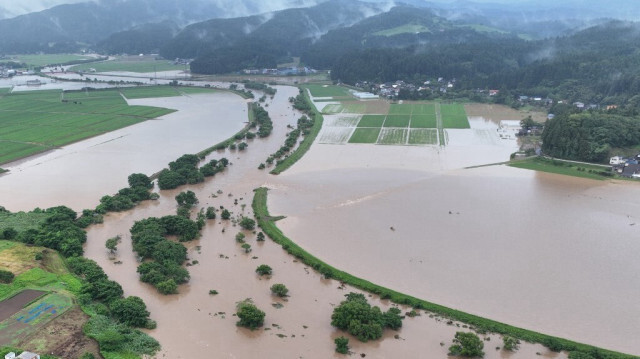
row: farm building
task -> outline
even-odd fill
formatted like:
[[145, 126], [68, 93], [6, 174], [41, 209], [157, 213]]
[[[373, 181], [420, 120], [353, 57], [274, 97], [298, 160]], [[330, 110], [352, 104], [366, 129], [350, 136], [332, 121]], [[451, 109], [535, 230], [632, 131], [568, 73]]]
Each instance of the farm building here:
[[518, 132], [522, 129], [520, 121], [516, 120], [501, 120], [499, 126], [497, 130], [498, 134], [501, 139], [515, 139]]
[[40, 355], [39, 355], [35, 353], [25, 351], [21, 353], [21, 354], [17, 356], [14, 352], [11, 352], [5, 355], [5, 359], [40, 359]]
[[356, 98], [361, 99], [378, 99], [379, 97], [380, 96], [367, 92], [354, 92], [353, 94]]

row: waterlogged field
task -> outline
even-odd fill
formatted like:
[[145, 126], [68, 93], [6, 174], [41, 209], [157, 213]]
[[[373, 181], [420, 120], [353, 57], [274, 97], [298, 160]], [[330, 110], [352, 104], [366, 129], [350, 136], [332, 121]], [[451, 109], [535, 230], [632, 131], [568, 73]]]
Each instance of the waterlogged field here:
[[408, 129], [390, 128], [386, 128], [381, 131], [379, 138], [377, 142], [378, 144], [389, 145], [402, 145], [407, 143], [408, 134], [409, 130]]
[[338, 86], [328, 85], [312, 84], [302, 86], [303, 88], [308, 89], [313, 97], [321, 97], [342, 98], [346, 97], [347, 98], [352, 98], [352, 97], [348, 89]]
[[413, 128], [409, 130], [408, 145], [438, 145], [438, 131], [435, 129], [415, 129]]
[[[169, 109], [145, 106], [129, 106], [117, 90], [65, 92], [56, 91], [45, 91], [18, 92], [5, 95], [0, 100], [0, 163], [4, 163], [67, 144], [165, 115], [174, 111]], [[128, 90], [134, 95], [149, 97], [167, 96], [170, 92], [173, 96], [180, 95], [177, 91], [169, 87], [145, 88]]]
[[137, 58], [139, 57], [128, 57], [124, 58], [119, 58], [115, 60], [77, 65], [70, 68], [71, 71], [89, 71], [89, 69], [94, 69], [98, 72], [108, 72], [121, 71], [126, 72], [149, 73], [165, 71], [182, 71], [187, 70], [184, 65], [175, 65], [167, 60], [157, 60], [147, 57]]

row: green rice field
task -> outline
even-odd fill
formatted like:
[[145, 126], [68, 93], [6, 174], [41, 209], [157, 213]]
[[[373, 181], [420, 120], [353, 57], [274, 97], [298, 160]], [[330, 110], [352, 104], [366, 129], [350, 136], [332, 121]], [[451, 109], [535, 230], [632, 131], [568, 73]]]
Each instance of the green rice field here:
[[364, 115], [360, 120], [357, 125], [359, 127], [382, 127], [386, 117], [385, 115]]
[[408, 128], [410, 123], [411, 117], [410, 115], [387, 115], [386, 119], [383, 125], [383, 127]]
[[437, 120], [435, 114], [431, 114], [433, 115], [412, 115], [411, 118], [410, 127], [413, 128], [436, 128], [437, 126]]
[[465, 129], [470, 128], [466, 112], [463, 105], [459, 104], [443, 104], [440, 106], [441, 110], [441, 114], [444, 128], [457, 129]]
[[380, 128], [357, 128], [351, 137], [348, 142], [351, 143], [376, 143], [380, 134], [381, 130]]
[[[43, 151], [98, 135], [171, 113], [174, 110], [145, 106], [129, 106], [116, 89], [83, 92], [37, 91], [10, 93], [0, 98], [0, 163], [5, 163]], [[148, 97], [157, 97], [168, 91], [173, 91], [173, 97], [179, 94], [169, 87], [160, 89], [146, 88], [138, 90]]]

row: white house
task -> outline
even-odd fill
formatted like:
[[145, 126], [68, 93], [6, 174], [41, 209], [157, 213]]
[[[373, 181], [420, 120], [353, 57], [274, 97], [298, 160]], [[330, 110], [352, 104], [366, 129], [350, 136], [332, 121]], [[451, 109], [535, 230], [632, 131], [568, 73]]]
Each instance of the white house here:
[[625, 162], [624, 158], [620, 156], [615, 156], [610, 158], [610, 163], [611, 165], [615, 165], [624, 164]]
[[14, 352], [10, 352], [3, 357], [6, 359], [14, 359], [16, 358], [16, 354]]
[[16, 359], [40, 359], [40, 356], [37, 354], [30, 352], [24, 351], [26, 352], [22, 352]]

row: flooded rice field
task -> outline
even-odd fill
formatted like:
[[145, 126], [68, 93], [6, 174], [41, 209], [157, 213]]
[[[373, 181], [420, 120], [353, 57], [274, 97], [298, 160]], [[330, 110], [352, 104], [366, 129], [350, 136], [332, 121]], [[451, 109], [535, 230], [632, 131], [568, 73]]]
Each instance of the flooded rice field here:
[[195, 153], [232, 136], [244, 126], [248, 115], [245, 100], [232, 93], [221, 92], [212, 94], [202, 94], [165, 98], [130, 100], [130, 104], [170, 108], [178, 111], [155, 120], [150, 120], [70, 145], [60, 149], [2, 166], [11, 171], [1, 177], [0, 196], [3, 206], [12, 211], [29, 210], [38, 207], [44, 208], [64, 204], [76, 210], [95, 207], [103, 195], [110, 194], [127, 185], [127, 175], [137, 172], [152, 174], [165, 167], [170, 162], [185, 153]]
[[[246, 254], [233, 239], [240, 228], [225, 220], [208, 221], [200, 240], [188, 244], [191, 280], [176, 295], [164, 296], [139, 280], [128, 230], [136, 220], [176, 213], [175, 195], [189, 188], [201, 199], [197, 207], [224, 206], [236, 214], [250, 215], [254, 187], [270, 187], [269, 207], [271, 214], [288, 216], [277, 224], [287, 236], [327, 263], [378, 284], [434, 302], [518, 326], [630, 353], [640, 353], [634, 334], [640, 331], [638, 264], [633, 255], [640, 249], [636, 223], [640, 210], [633, 198], [640, 194], [640, 189], [626, 183], [600, 182], [536, 173], [507, 167], [462, 168], [506, 160], [517, 144], [513, 141], [496, 143], [488, 134], [493, 127], [481, 121], [469, 131], [486, 130], [490, 140], [475, 142], [450, 134], [450, 146], [421, 146], [331, 145], [315, 144], [301, 161], [277, 178], [255, 168], [283, 144], [288, 124], [295, 124], [300, 114], [292, 110], [287, 100], [299, 91], [292, 87], [280, 87], [267, 108], [275, 124], [271, 138], [250, 140], [248, 150], [211, 153], [210, 158], [227, 157], [232, 162], [227, 171], [202, 184], [161, 192], [161, 198], [124, 213], [108, 214], [103, 224], [89, 227], [85, 254], [99, 263], [110, 277], [122, 284], [125, 294], [143, 297], [158, 328], [148, 332], [163, 344], [157, 358], [224, 357], [287, 357], [318, 358], [335, 357], [333, 338], [344, 334], [330, 326], [332, 310], [351, 289], [321, 277], [268, 240], [258, 244], [252, 232], [245, 232], [254, 251]], [[111, 133], [101, 141], [90, 139], [15, 165], [11, 174], [0, 177], [0, 197], [8, 209], [16, 210], [64, 204], [77, 209], [96, 206], [99, 197], [126, 185], [126, 176], [132, 172], [153, 173], [183, 153], [198, 151], [234, 134], [246, 119], [245, 101], [229, 93], [144, 100], [144, 104], [183, 109], [158, 121], [149, 121], [119, 131], [149, 125], [135, 132]], [[465, 328], [422, 312], [421, 316], [405, 319], [401, 331], [387, 331], [381, 341], [361, 343], [351, 337], [351, 350], [368, 358], [445, 358], [454, 333]], [[494, 348], [502, 345], [499, 336], [491, 335], [485, 343], [485, 358], [532, 358], [539, 352], [543, 357], [566, 358], [566, 354], [550, 353], [540, 345], [523, 344], [515, 355]], [[255, 332], [236, 327], [235, 304], [249, 297], [266, 313], [265, 327]], [[103, 242], [117, 234], [123, 237], [115, 260], [110, 258]], [[271, 295], [269, 286], [282, 282], [291, 290], [286, 302]], [[254, 269], [264, 263], [275, 269], [272, 278], [258, 278]], [[372, 297], [369, 302], [384, 309], [392, 304]]]

